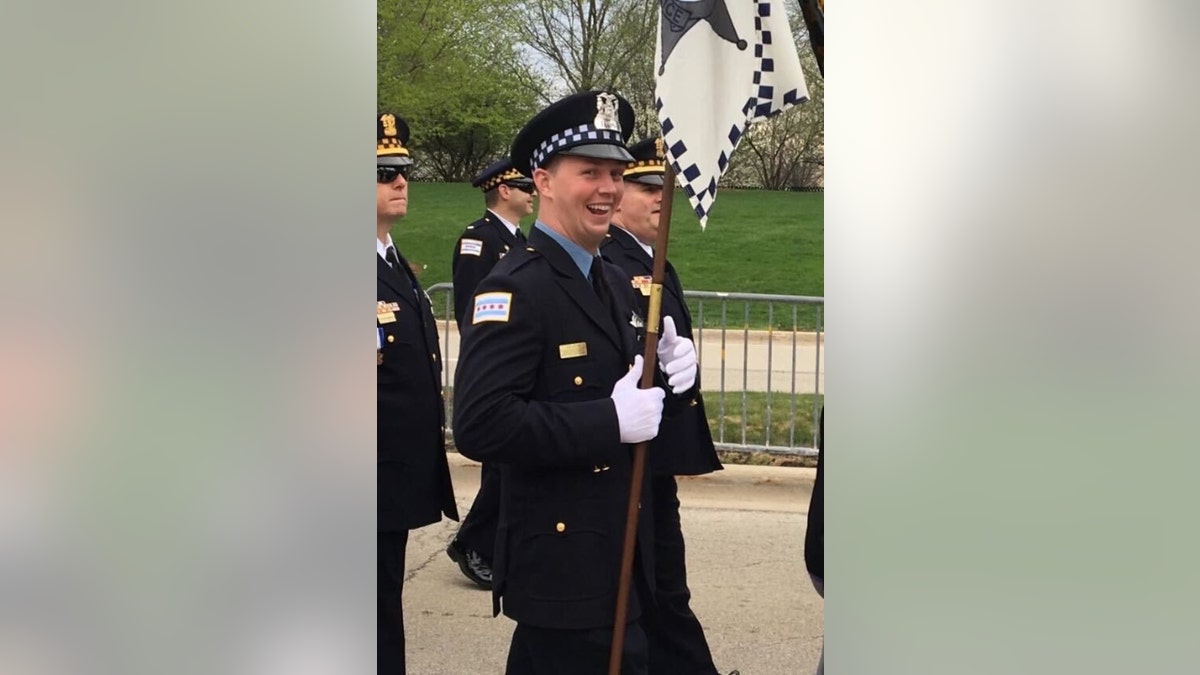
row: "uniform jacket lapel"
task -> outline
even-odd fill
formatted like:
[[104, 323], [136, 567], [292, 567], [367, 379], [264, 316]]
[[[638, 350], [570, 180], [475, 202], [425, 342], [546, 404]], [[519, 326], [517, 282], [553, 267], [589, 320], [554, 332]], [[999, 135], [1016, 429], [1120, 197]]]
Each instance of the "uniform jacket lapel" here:
[[609, 234], [614, 244], [620, 246], [625, 256], [634, 260], [640, 264], [644, 269], [645, 274], [651, 274], [653, 269], [653, 260], [629, 233], [615, 226], [610, 226]]
[[[618, 246], [622, 255], [640, 265], [645, 275], [652, 275], [653, 269], [653, 260], [639, 244], [631, 234], [617, 227], [610, 225], [611, 246]], [[665, 277], [663, 281], [664, 292], [669, 293], [675, 300], [684, 316], [687, 325], [677, 325], [682, 334], [690, 334], [691, 318], [683, 293], [678, 276], [672, 264], [668, 260], [665, 265]]]
[[407, 272], [399, 272], [393, 269], [390, 264], [377, 254], [377, 278], [392, 290], [415, 310], [420, 311], [419, 301], [414, 295], [411, 281], [408, 277]]
[[489, 210], [485, 212], [484, 220], [492, 226], [503, 243], [507, 245], [510, 249], [517, 247], [520, 243], [516, 236], [510, 232], [508, 228], [495, 214]]

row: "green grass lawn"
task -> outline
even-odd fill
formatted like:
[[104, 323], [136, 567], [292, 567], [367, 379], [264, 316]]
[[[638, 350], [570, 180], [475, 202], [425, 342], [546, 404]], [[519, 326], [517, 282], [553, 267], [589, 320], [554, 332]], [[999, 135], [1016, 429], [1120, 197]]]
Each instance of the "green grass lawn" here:
[[[721, 414], [721, 398], [718, 392], [704, 392], [704, 401], [714, 442], [723, 443], [793, 447], [814, 447], [814, 395], [771, 392], [769, 438], [767, 421], [768, 413], [766, 392], [727, 391], [724, 398], [724, 415]], [[744, 442], [742, 437], [743, 395], [745, 399], [746, 434]], [[817, 409], [823, 404], [824, 395], [815, 395]], [[792, 429], [792, 409], [795, 405], [795, 425]], [[721, 425], [724, 419], [723, 439]]]
[[[705, 231], [701, 230], [683, 192], [676, 193], [672, 223], [669, 256], [687, 290], [693, 290], [823, 296], [823, 193], [720, 190]], [[398, 224], [391, 234], [411, 262], [426, 266], [420, 279], [425, 286], [451, 281], [451, 261], [454, 244], [468, 223], [480, 217], [484, 210], [482, 193], [464, 183], [411, 183], [409, 215]], [[730, 326], [741, 326], [744, 322], [743, 303], [730, 302], [726, 315]], [[775, 326], [789, 330], [793, 326], [790, 307], [776, 306]], [[705, 302], [705, 326], [719, 326], [720, 303]], [[796, 321], [801, 328], [810, 328], [816, 323], [813, 308], [801, 307]], [[751, 327], [766, 326], [766, 306], [751, 306]], [[532, 222], [532, 216], [521, 224], [526, 233]], [[699, 309], [692, 303], [693, 315]]]

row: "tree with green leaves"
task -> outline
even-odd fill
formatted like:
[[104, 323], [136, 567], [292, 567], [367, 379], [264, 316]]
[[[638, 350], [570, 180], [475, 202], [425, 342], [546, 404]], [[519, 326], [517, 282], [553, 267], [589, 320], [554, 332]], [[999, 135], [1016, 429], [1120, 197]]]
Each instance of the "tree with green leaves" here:
[[408, 120], [412, 129], [411, 145], [417, 153], [417, 177], [456, 182], [469, 180], [481, 167], [506, 154], [514, 134], [538, 107], [538, 95], [542, 86], [523, 59], [503, 0], [379, 0], [377, 7], [377, 87], [379, 108], [393, 110]]

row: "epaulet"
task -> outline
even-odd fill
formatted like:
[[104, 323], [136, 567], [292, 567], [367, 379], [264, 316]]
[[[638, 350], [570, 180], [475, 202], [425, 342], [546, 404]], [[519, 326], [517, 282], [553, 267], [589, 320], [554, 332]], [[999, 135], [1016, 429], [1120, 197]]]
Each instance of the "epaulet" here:
[[542, 258], [541, 253], [531, 246], [526, 245], [524, 248], [515, 248], [500, 261], [509, 265], [509, 273], [515, 272], [526, 266], [534, 260], [538, 260]]
[[466, 227], [466, 231], [470, 231], [479, 227], [487, 223], [487, 219], [485, 214], [485, 217], [476, 220], [471, 223]]

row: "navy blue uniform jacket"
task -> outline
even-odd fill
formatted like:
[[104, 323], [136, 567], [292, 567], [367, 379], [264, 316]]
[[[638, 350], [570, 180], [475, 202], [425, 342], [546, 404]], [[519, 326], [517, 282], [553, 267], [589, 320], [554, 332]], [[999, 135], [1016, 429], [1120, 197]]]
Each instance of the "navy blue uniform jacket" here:
[[377, 527], [380, 532], [407, 530], [438, 522], [443, 515], [454, 520], [458, 517], [444, 445], [445, 417], [441, 378], [442, 359], [436, 327], [427, 296], [419, 286], [409, 270], [397, 272], [377, 255], [377, 300], [394, 311], [379, 313], [377, 328], [383, 330], [377, 374]]
[[[698, 475], [712, 472], [723, 468], [716, 453], [701, 394], [699, 374], [693, 389], [680, 395], [672, 394], [660, 369], [656, 377], [668, 392], [664, 404], [664, 417], [657, 437], [652, 440], [648, 455], [649, 466], [655, 475]], [[635, 295], [641, 316], [647, 316], [649, 300], [649, 279], [652, 273], [653, 260], [629, 233], [614, 226], [601, 248], [603, 258], [622, 268], [637, 288]], [[672, 265], [667, 261], [661, 307], [662, 316], [672, 316], [679, 336], [694, 340], [692, 322], [678, 277]]]

